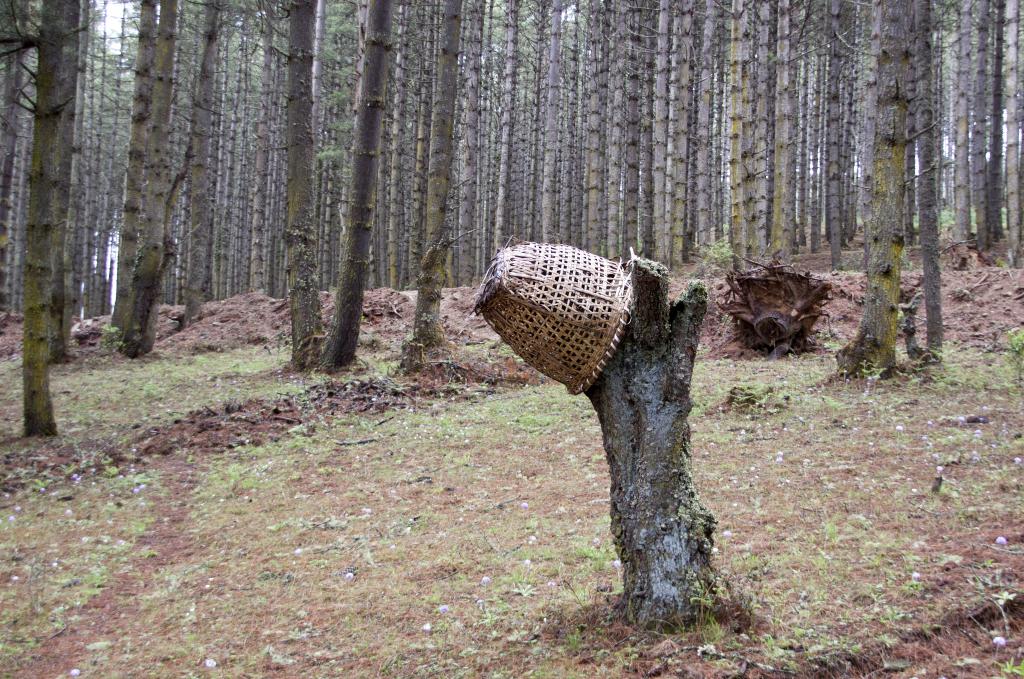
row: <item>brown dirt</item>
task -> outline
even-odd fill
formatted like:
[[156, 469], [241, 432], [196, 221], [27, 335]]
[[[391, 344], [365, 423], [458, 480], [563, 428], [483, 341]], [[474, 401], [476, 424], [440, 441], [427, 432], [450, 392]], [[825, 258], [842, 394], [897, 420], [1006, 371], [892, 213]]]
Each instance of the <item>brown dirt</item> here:
[[[989, 350], [1004, 348], [1007, 331], [1020, 325], [1024, 319], [1024, 271], [993, 267], [966, 269], [965, 271], [944, 271], [942, 284], [944, 332], [945, 339], [978, 348]], [[832, 284], [831, 298], [824, 306], [826, 316], [817, 325], [818, 336], [844, 341], [853, 338], [860, 320], [865, 288], [865, 275], [861, 273], [846, 273], [832, 272], [821, 276]], [[714, 281], [712, 285], [712, 299], [702, 332], [701, 344], [708, 349], [711, 357], [741, 359], [760, 357], [757, 353], [742, 346], [734, 337], [731, 320], [722, 313], [714, 302], [726, 292], [724, 281]], [[900, 297], [908, 301], [921, 288], [922, 274], [918, 270], [903, 274]], [[925, 337], [923, 307], [917, 318], [918, 338]], [[818, 351], [825, 351], [819, 344]]]
[[[199, 319], [182, 331], [177, 330], [181, 307], [161, 306], [156, 350], [173, 355], [189, 355], [255, 345], [278, 348], [289, 341], [290, 329], [288, 300], [272, 298], [260, 293], [249, 293], [205, 304]], [[1006, 332], [1024, 321], [1024, 271], [995, 267], [979, 267], [943, 273], [943, 309], [946, 339], [982, 349], [1000, 349], [1004, 346]], [[411, 330], [417, 293], [383, 288], [366, 291], [363, 313], [362, 342], [380, 343], [386, 350], [397, 351]], [[824, 306], [825, 317], [816, 325], [818, 344], [815, 351], [825, 351], [819, 340], [829, 338], [844, 341], [854, 336], [860, 319], [866, 279], [863, 273], [831, 272], [820, 275], [832, 284], [831, 298]], [[471, 316], [475, 287], [446, 288], [442, 304], [442, 319], [449, 340], [458, 347], [498, 341], [498, 337], [481, 317]], [[749, 359], [761, 356], [735, 339], [731, 320], [717, 306], [727, 288], [723, 279], [712, 279], [708, 313], [702, 330], [701, 343], [713, 358]], [[76, 322], [73, 331], [73, 346], [79, 356], [99, 351], [103, 327], [109, 324], [109, 315]], [[0, 316], [0, 360], [17, 357], [21, 346], [21, 315], [4, 314]], [[902, 297], [909, 299], [921, 287], [921, 271], [910, 271], [903, 275]], [[333, 298], [325, 292], [321, 294], [325, 323], [329, 325], [333, 310]], [[685, 286], [686, 278], [674, 279], [671, 292], [676, 295]], [[918, 314], [918, 336], [924, 338], [924, 310]]]

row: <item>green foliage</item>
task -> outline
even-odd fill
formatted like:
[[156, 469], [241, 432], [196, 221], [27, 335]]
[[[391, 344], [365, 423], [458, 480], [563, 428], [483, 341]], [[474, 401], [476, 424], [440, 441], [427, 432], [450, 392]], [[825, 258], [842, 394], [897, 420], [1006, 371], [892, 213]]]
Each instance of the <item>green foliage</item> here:
[[727, 239], [721, 239], [701, 249], [699, 260], [698, 273], [702, 276], [712, 275], [732, 268], [733, 254], [731, 247]]
[[1016, 378], [1019, 385], [1024, 385], [1024, 326], [1008, 332], [1008, 359], [1012, 368], [1016, 374]]
[[117, 351], [120, 347], [122, 336], [122, 332], [118, 327], [108, 324], [102, 328], [101, 335], [100, 345], [104, 350], [113, 351]]

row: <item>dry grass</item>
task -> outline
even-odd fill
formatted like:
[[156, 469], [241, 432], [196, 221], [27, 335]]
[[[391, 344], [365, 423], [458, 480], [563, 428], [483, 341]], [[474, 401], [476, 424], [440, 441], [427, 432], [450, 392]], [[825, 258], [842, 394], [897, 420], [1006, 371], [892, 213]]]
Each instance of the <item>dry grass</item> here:
[[[0, 675], [57, 676], [79, 667], [83, 676], [208, 676], [579, 677], [768, 675], [773, 670], [811, 676], [864, 675], [887, 668], [897, 676], [999, 676], [1004, 663], [1021, 662], [1022, 617], [1019, 604], [1024, 557], [1024, 464], [1022, 394], [999, 356], [954, 348], [941, 368], [884, 382], [837, 382], [827, 356], [768, 362], [699, 361], [693, 389], [694, 463], [702, 493], [719, 520], [717, 564], [753, 623], [737, 630], [726, 620], [669, 638], [634, 631], [608, 618], [619, 585], [608, 528], [608, 478], [596, 420], [587, 400], [550, 383], [461, 400], [420, 401], [417, 410], [372, 415], [312, 416], [275, 443], [201, 456], [181, 452], [115, 468], [99, 459], [77, 484], [59, 469], [4, 497], [0, 545]], [[106, 358], [58, 369], [54, 382], [65, 445], [101, 439], [115, 449], [130, 448], [138, 435], [131, 425], [159, 426], [197, 406], [302, 388], [301, 379], [281, 372], [284, 357], [248, 348], [237, 352], [131, 363]], [[10, 436], [17, 421], [17, 365], [0, 365], [0, 397]], [[726, 406], [727, 393], [736, 385], [761, 385], [752, 407]], [[39, 443], [8, 442], [1, 452], [32, 455]], [[942, 491], [931, 493], [937, 464], [944, 466]], [[987, 417], [986, 424], [962, 424], [957, 417]], [[991, 645], [996, 634], [1010, 640], [1003, 650]]]

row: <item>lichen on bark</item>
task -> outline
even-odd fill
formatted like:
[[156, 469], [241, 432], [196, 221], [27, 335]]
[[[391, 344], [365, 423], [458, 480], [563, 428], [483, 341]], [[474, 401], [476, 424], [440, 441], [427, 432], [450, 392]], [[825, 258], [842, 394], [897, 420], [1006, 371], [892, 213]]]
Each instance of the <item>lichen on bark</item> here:
[[671, 306], [668, 301], [668, 273], [662, 265], [639, 258], [632, 263], [633, 302], [630, 322], [619, 348], [595, 383], [586, 392], [599, 416], [611, 479], [611, 527], [623, 574], [624, 589], [618, 610], [630, 623], [661, 629], [677, 628], [697, 621], [716, 586], [711, 561], [715, 518], [699, 499], [691, 469], [690, 429], [686, 419], [693, 405], [689, 393], [700, 328], [707, 306], [707, 290], [696, 281]]

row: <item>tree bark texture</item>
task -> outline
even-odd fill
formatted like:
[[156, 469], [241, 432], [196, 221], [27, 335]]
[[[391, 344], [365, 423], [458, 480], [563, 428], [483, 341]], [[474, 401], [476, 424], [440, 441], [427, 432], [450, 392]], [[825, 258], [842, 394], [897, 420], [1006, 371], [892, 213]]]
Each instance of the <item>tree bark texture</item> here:
[[1019, 0], [1007, 0], [1007, 56], [1008, 66], [1007, 81], [1009, 88], [1007, 112], [1007, 130], [1008, 134], [1006, 154], [1008, 263], [1012, 267], [1024, 267], [1024, 239], [1022, 235], [1020, 180], [1020, 126], [1022, 122], [1021, 99], [1019, 80]]
[[52, 254], [56, 231], [65, 229], [70, 188], [71, 164], [71, 146], [67, 142], [74, 125], [80, 6], [77, 0], [46, 0], [42, 5], [38, 37], [38, 55], [31, 164], [29, 172], [29, 197], [24, 270], [24, 311], [22, 355], [24, 434], [49, 436], [57, 433], [49, 387], [50, 343], [53, 316], [64, 311], [55, 308], [51, 288], [54, 278]]
[[193, 105], [192, 135], [193, 157], [190, 181], [190, 232], [186, 281], [183, 291], [185, 310], [183, 325], [187, 325], [198, 317], [202, 304], [211, 298], [211, 266], [210, 259], [213, 231], [212, 183], [208, 168], [211, 150], [211, 140], [214, 91], [214, 72], [221, 8], [218, 0], [208, 0], [204, 10], [203, 46]]
[[292, 364], [298, 370], [309, 370], [319, 362], [322, 326], [317, 269], [317, 232], [314, 217], [313, 169], [315, 158], [315, 143], [312, 124], [312, 70], [316, 0], [292, 0], [290, 7], [289, 32], [287, 125], [286, 135], [288, 176], [287, 185], [287, 215], [285, 236], [292, 337]]
[[877, 56], [878, 106], [874, 155], [872, 213], [866, 228], [869, 251], [866, 292], [862, 319], [856, 336], [837, 356], [840, 372], [848, 375], [887, 374], [896, 366], [895, 350], [898, 327], [901, 257], [904, 243], [902, 221], [905, 187], [906, 119], [909, 102], [907, 98], [907, 79], [910, 65], [909, 0], [874, 0], [874, 10], [879, 29], [880, 50]]
[[178, 0], [161, 0], [157, 40], [153, 65], [152, 118], [146, 148], [146, 181], [143, 187], [139, 218], [140, 245], [132, 270], [131, 312], [127, 315], [119, 348], [124, 355], [134, 358], [150, 352], [155, 342], [157, 315], [164, 272], [170, 252], [167, 226], [173, 191], [173, 181], [168, 137], [171, 128], [175, 51], [177, 36]]
[[391, 47], [392, 0], [371, 0], [368, 11], [367, 33], [364, 53], [363, 76], [357, 115], [348, 222], [341, 269], [338, 276], [333, 330], [325, 346], [321, 365], [325, 368], [337, 368], [351, 363], [355, 357], [362, 313], [364, 291], [368, 274], [372, 227], [374, 220], [382, 125], [388, 77], [388, 59]]
[[417, 283], [418, 290], [413, 335], [403, 349], [402, 367], [408, 371], [416, 371], [422, 367], [427, 352], [444, 344], [445, 338], [440, 319], [440, 306], [442, 287], [445, 281], [447, 253], [452, 241], [445, 231], [445, 219], [451, 172], [455, 100], [457, 82], [462, 0], [445, 0], [442, 45], [437, 64], [438, 81], [432, 116], [430, 154], [428, 169], [424, 236], [428, 247], [422, 258]]
[[624, 592], [618, 608], [631, 624], [670, 629], [695, 621], [702, 612], [700, 603], [713, 593], [714, 579], [711, 563], [715, 519], [700, 501], [693, 482], [688, 415], [692, 407], [689, 392], [701, 323], [706, 309], [707, 293], [702, 284], [694, 283], [671, 306], [668, 301], [668, 271], [661, 265], [648, 260], [634, 260], [631, 274], [634, 298], [630, 323], [618, 349], [596, 382], [586, 392], [599, 416], [611, 479], [611, 528], [623, 572]]

